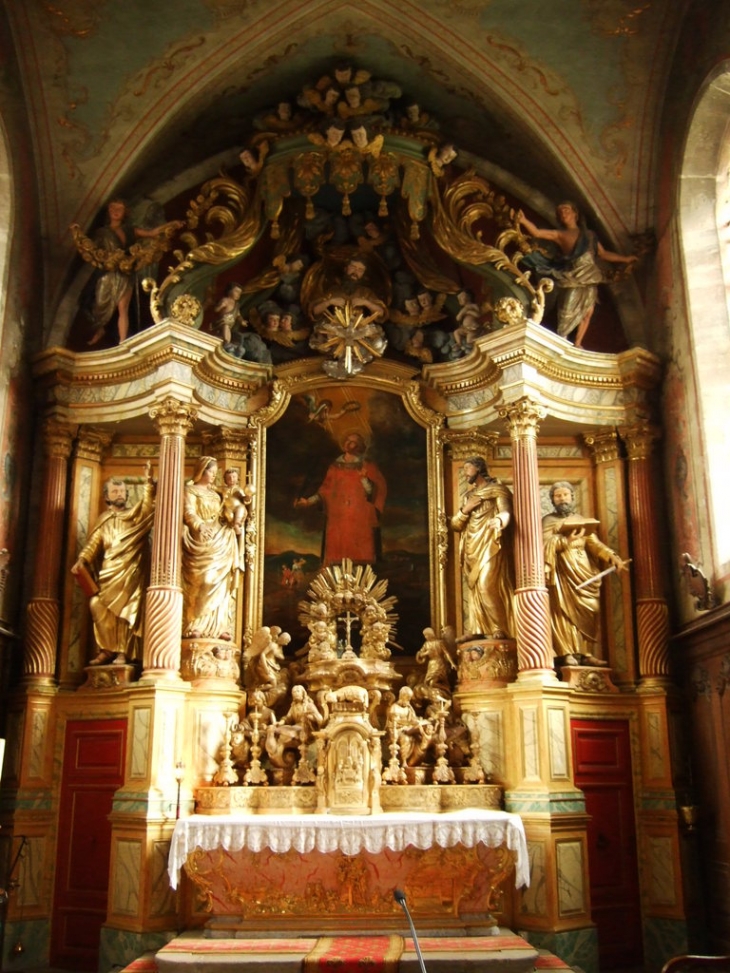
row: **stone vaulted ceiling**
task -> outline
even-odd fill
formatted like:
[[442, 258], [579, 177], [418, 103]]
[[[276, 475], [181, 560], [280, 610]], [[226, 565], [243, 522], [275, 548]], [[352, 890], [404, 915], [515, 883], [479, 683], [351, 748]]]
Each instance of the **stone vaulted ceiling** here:
[[8, 0], [6, 5], [33, 139], [43, 238], [47, 247], [46, 308], [50, 320], [63, 296], [75, 254], [68, 226], [75, 221], [88, 228], [109, 196], [122, 193], [131, 199], [147, 196], [164, 203], [235, 162], [251, 131], [251, 116], [290, 95], [344, 57], [395, 83], [441, 120], [443, 134], [456, 143], [464, 159], [484, 159], [486, 175], [547, 216], [554, 201], [569, 194], [585, 208], [608, 246], [627, 247], [628, 236], [651, 227], [656, 131], [668, 70], [685, 6], [684, 0], [465, 0], [180, 0], [171, 3], [143, 0]]

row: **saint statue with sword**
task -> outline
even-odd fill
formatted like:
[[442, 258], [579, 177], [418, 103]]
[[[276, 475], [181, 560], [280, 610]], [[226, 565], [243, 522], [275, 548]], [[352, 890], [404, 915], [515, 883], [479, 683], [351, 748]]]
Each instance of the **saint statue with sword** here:
[[608, 662], [597, 657], [595, 651], [599, 630], [600, 587], [602, 578], [615, 571], [620, 573], [628, 569], [629, 561], [623, 559], [600, 540], [594, 532], [599, 522], [576, 514], [574, 490], [568, 481], [559, 481], [551, 487], [550, 496], [555, 511], [542, 518], [546, 579], [549, 594], [553, 648], [562, 665], [608, 666]]

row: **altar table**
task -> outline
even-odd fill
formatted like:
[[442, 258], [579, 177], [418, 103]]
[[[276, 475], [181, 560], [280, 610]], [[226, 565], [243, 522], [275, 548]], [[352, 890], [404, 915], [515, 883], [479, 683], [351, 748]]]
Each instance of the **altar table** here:
[[220, 928], [340, 928], [345, 921], [350, 928], [399, 928], [404, 918], [392, 895], [395, 887], [405, 890], [409, 907], [424, 928], [481, 928], [497, 925], [491, 914], [501, 885], [514, 869], [517, 889], [530, 883], [525, 831], [520, 816], [502, 811], [465, 809], [445, 813], [390, 812], [374, 815], [193, 815], [176, 822], [167, 867], [172, 888], [177, 888], [182, 868], [197, 893], [198, 911], [185, 917], [194, 925], [213, 918]]

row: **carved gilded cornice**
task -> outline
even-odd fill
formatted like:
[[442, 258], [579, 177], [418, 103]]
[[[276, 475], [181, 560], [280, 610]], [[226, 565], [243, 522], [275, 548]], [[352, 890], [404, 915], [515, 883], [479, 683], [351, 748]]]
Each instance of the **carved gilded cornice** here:
[[[198, 361], [193, 372], [196, 378], [206, 384], [235, 394], [252, 396], [272, 377], [273, 371], [271, 366], [252, 363], [248, 363], [248, 372], [242, 371], [238, 374], [230, 370], [230, 357], [224, 353], [219, 345], [212, 354]], [[254, 370], [258, 374], [251, 374]]]
[[645, 349], [636, 347], [631, 349], [616, 356], [618, 368], [623, 380], [624, 387], [628, 388], [634, 386], [646, 391], [657, 389], [662, 379], [663, 367], [660, 359]]
[[438, 430], [444, 425], [445, 419], [443, 415], [429, 407], [421, 398], [422, 386], [418, 380], [413, 380], [404, 384], [402, 393], [404, 405], [410, 416], [421, 425]]
[[59, 360], [52, 372], [44, 371], [41, 360], [34, 374], [51, 386], [71, 385], [88, 387], [119, 386], [135, 382], [154, 374], [167, 365], [181, 364], [191, 369], [191, 373], [202, 382], [235, 394], [250, 395], [269, 379], [272, 369], [267, 366], [250, 364], [248, 369], [232, 366], [231, 362], [222, 358], [222, 353], [217, 347], [205, 357], [201, 357], [208, 349], [197, 347], [184, 347], [172, 341], [165, 346], [126, 363], [119, 362], [116, 356], [108, 356], [111, 360], [104, 368], [95, 354], [94, 361], [87, 361], [75, 354], [54, 349], [52, 353], [60, 358], [67, 358], [66, 362]]
[[632, 349], [617, 356], [590, 352], [576, 348], [550, 331], [529, 320], [491, 332], [477, 339], [472, 354], [461, 361], [424, 366], [423, 382], [445, 401], [443, 407], [452, 424], [488, 425], [495, 421], [505, 400], [518, 400], [522, 395], [541, 400], [550, 418], [566, 423], [579, 423], [585, 426], [614, 427], [650, 417], [657, 408], [653, 397], [661, 377], [660, 360], [643, 349]]
[[[41, 367], [45, 364], [40, 359], [35, 370], [35, 375], [52, 385], [82, 385], [87, 387], [124, 384], [136, 381], [155, 372], [165, 365], [172, 362], [195, 366], [200, 358], [190, 349], [182, 348], [171, 342], [165, 347], [140, 359], [135, 359], [125, 364], [118, 364], [116, 355], [107, 355], [108, 363], [105, 367], [95, 353], [93, 361], [86, 360], [80, 355], [55, 349], [50, 353], [57, 357], [56, 367], [51, 374]], [[63, 356], [68, 360], [63, 363]]]
[[493, 362], [500, 372], [515, 365], [521, 365], [537, 371], [539, 375], [556, 382], [583, 388], [622, 389], [624, 385], [618, 372], [595, 373], [592, 368], [587, 370], [585, 365], [566, 365], [561, 357], [556, 357], [552, 351], [544, 351], [526, 345], [501, 353], [494, 354]]
[[494, 387], [501, 378], [501, 370], [485, 347], [485, 342], [478, 339], [472, 352], [466, 359], [460, 359], [456, 368], [454, 363], [442, 363], [426, 365], [423, 370], [423, 381], [448, 398], [453, 396]]

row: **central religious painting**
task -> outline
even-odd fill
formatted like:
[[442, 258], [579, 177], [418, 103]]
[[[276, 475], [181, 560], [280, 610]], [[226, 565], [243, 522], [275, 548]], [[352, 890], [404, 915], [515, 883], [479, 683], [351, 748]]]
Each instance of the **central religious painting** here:
[[355, 565], [371, 565], [378, 577], [388, 580], [388, 592], [398, 598], [398, 643], [411, 650], [422, 642], [422, 626], [431, 617], [430, 600], [427, 446], [426, 431], [409, 416], [399, 395], [350, 383], [325, 386], [293, 397], [282, 419], [267, 431], [267, 484], [265, 532], [264, 618], [277, 618], [297, 643], [308, 635], [298, 619], [298, 606], [310, 583], [320, 570], [349, 558]]

